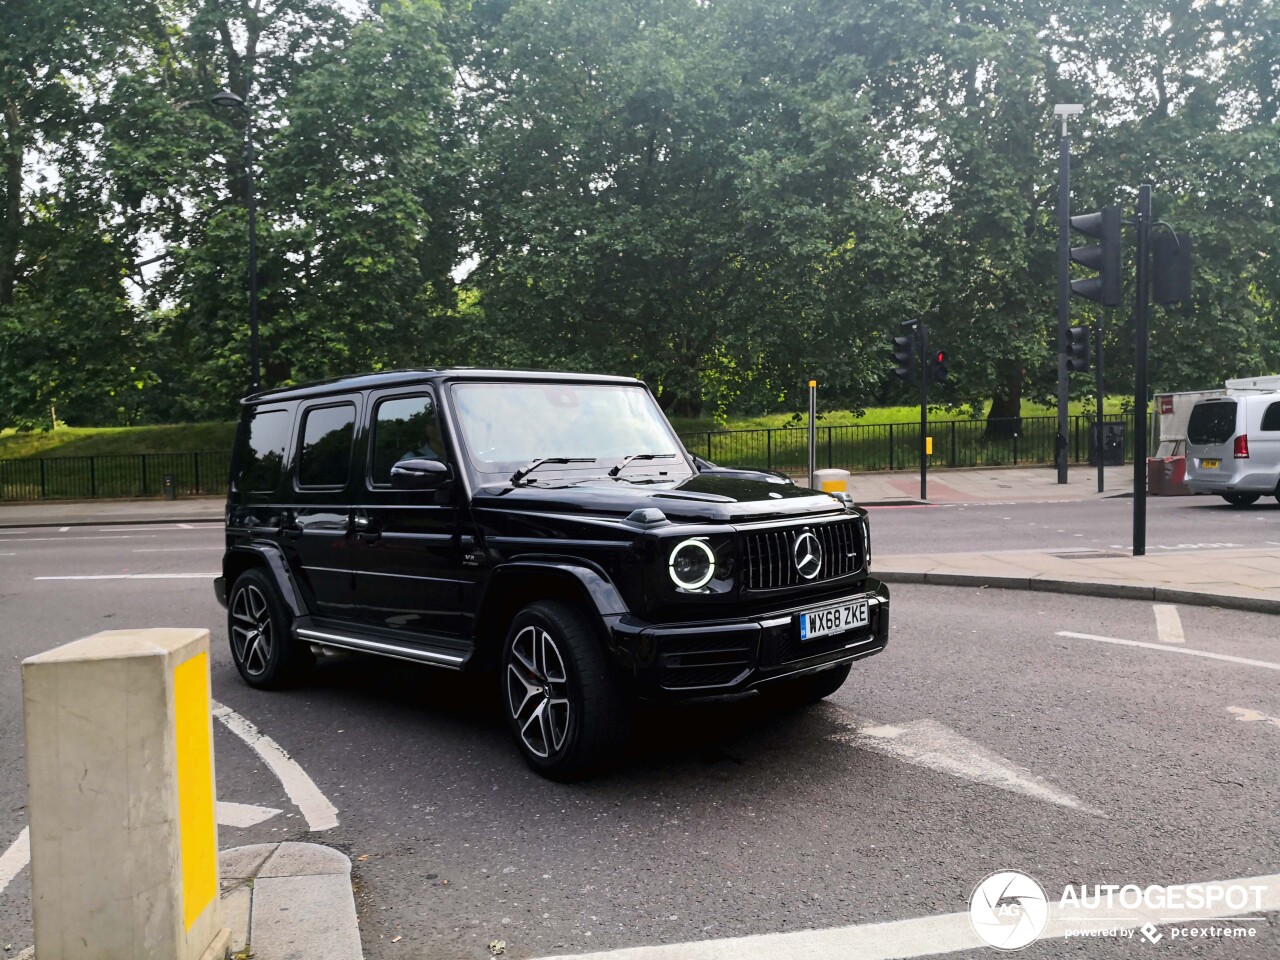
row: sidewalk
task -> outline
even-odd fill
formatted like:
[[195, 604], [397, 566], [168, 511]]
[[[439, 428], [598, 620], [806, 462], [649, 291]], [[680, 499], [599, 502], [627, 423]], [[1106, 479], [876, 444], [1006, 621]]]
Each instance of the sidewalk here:
[[186, 498], [170, 501], [159, 499], [131, 500], [98, 500], [62, 501], [58, 500], [0, 504], [0, 529], [14, 527], [100, 525], [142, 523], [173, 523], [220, 522], [224, 519], [225, 497]]

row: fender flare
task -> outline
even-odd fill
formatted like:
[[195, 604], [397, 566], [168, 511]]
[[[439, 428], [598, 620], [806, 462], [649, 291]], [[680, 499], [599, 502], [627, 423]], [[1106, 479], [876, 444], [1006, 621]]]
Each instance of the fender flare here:
[[247, 544], [239, 544], [231, 548], [224, 557], [223, 566], [226, 594], [229, 601], [235, 579], [246, 570], [252, 568], [261, 568], [266, 570], [274, 581], [280, 596], [295, 618], [307, 615], [308, 611], [302, 597], [302, 593], [280, 548], [271, 542], [255, 541]]

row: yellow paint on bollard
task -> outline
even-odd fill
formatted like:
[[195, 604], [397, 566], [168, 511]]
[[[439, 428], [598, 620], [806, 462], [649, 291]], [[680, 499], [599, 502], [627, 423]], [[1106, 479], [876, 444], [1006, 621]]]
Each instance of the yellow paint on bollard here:
[[218, 893], [217, 866], [217, 845], [212, 754], [212, 727], [210, 701], [208, 655], [203, 651], [174, 667], [174, 701], [183, 916], [185, 927], [188, 932]]

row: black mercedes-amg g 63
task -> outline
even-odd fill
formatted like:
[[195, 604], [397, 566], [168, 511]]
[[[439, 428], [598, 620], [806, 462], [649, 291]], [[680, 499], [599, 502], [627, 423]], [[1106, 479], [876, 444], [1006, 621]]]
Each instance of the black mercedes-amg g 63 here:
[[238, 671], [252, 687], [277, 687], [297, 678], [324, 652], [354, 650], [456, 670], [497, 669], [504, 713], [527, 762], [543, 775], [563, 779], [590, 774], [618, 755], [635, 697], [686, 698], [761, 690], [793, 703], [825, 698], [846, 680], [852, 662], [882, 650], [888, 639], [889, 590], [868, 574], [870, 543], [867, 515], [846, 497], [801, 488], [777, 474], [719, 467], [687, 453], [644, 383], [634, 379], [576, 374], [445, 369], [380, 373], [255, 394], [244, 401], [231, 468], [223, 570], [214, 587], [227, 610], [230, 647]]

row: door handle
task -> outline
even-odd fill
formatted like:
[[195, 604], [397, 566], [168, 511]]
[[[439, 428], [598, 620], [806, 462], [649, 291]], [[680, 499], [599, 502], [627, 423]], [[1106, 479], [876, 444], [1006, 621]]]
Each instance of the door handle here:
[[287, 517], [282, 520], [280, 530], [281, 534], [286, 537], [292, 539], [297, 539], [302, 535], [303, 531], [301, 527], [296, 524], [295, 520], [291, 517]]
[[351, 526], [353, 530], [360, 539], [371, 542], [377, 540], [380, 536], [380, 532], [374, 524], [372, 518], [366, 515], [353, 515], [351, 522]]

